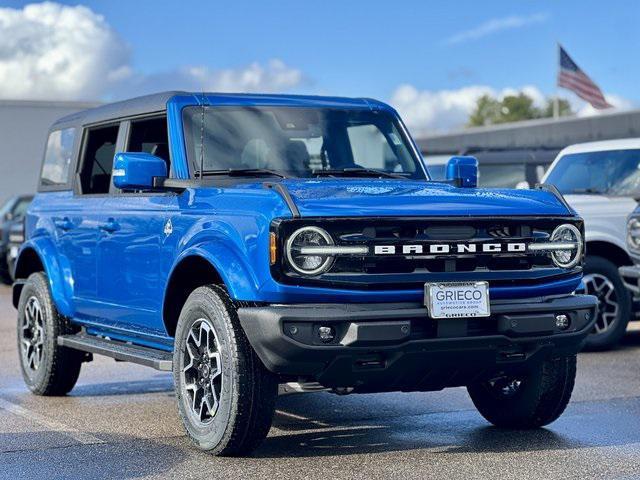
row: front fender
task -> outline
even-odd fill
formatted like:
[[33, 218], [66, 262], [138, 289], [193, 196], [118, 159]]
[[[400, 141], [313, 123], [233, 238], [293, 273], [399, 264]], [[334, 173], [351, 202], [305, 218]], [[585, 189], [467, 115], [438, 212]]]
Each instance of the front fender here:
[[253, 270], [249, 268], [239, 253], [227, 244], [210, 238], [208, 241], [192, 245], [186, 249], [177, 257], [171, 270], [170, 279], [173, 275], [173, 271], [182, 261], [188, 257], [197, 256], [205, 259], [214, 267], [222, 279], [226, 287], [231, 298], [238, 300], [247, 299], [252, 299], [256, 297], [259, 284], [254, 274]]
[[585, 241], [587, 244], [593, 242], [603, 242], [608, 243], [614, 245], [618, 247], [624, 251], [627, 251], [625, 241], [625, 237], [619, 235], [619, 232], [608, 230], [610, 231], [602, 230], [595, 230], [590, 231], [587, 229], [585, 236]]
[[[72, 279], [69, 266], [58, 256], [57, 251], [50, 239], [46, 237], [35, 237], [25, 242], [22, 246], [17, 259], [15, 269], [16, 275], [16, 279], [26, 279], [31, 272], [26, 266], [29, 257], [33, 252], [38, 257], [43, 267], [48, 279], [51, 295], [58, 311], [62, 315], [68, 317], [72, 317], [75, 311], [71, 300], [73, 297]], [[27, 272], [23, 275], [21, 272]]]

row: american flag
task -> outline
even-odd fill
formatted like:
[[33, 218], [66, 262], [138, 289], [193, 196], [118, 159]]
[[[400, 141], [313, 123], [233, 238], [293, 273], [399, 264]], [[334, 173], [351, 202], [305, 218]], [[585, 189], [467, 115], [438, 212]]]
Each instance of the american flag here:
[[603, 94], [599, 87], [582, 71], [566, 52], [562, 46], [559, 46], [560, 52], [560, 62], [557, 82], [558, 86], [566, 88], [574, 92], [581, 98], [589, 103], [596, 109], [604, 109], [613, 107], [605, 99]]

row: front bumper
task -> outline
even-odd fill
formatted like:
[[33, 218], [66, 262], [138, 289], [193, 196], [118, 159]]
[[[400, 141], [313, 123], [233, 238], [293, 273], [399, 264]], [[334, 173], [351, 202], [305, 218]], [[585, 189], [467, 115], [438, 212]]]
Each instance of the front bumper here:
[[640, 297], [640, 266], [635, 265], [631, 266], [625, 266], [619, 267], [619, 273], [621, 277], [626, 288], [632, 292], [634, 298]]
[[[420, 304], [306, 304], [240, 308], [238, 312], [243, 329], [257, 354], [270, 371], [294, 380], [316, 381], [326, 387], [350, 387], [362, 392], [436, 390], [452, 386], [466, 385], [475, 379], [501, 371], [525, 370], [550, 357], [577, 354], [596, 319], [597, 298], [587, 295], [570, 295], [561, 297], [543, 297], [534, 299], [491, 302], [491, 318], [433, 320], [428, 317], [426, 308]], [[332, 327], [336, 338], [327, 344], [321, 341], [317, 330], [323, 326]], [[570, 327], [564, 330], [557, 329], [555, 319], [557, 313], [570, 316]]]

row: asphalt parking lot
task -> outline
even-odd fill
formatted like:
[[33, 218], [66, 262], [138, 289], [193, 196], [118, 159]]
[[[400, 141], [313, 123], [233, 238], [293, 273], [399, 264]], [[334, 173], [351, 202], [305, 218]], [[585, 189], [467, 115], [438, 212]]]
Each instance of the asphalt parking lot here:
[[8, 287], [0, 287], [0, 478], [226, 478], [303, 478], [404, 478], [640, 478], [640, 331], [630, 331], [620, 349], [607, 353], [586, 353], [579, 356], [579, 376], [572, 402], [563, 417], [546, 429], [526, 432], [504, 431], [491, 427], [476, 413], [463, 388], [434, 393], [359, 395], [340, 397], [325, 393], [286, 396], [279, 399], [273, 427], [267, 440], [251, 459], [215, 458], [194, 450], [183, 433], [174, 404], [171, 376], [145, 368], [100, 358], [84, 367], [78, 385], [67, 398], [46, 398], [31, 396], [23, 385], [17, 361], [15, 334], [15, 312], [10, 303]]

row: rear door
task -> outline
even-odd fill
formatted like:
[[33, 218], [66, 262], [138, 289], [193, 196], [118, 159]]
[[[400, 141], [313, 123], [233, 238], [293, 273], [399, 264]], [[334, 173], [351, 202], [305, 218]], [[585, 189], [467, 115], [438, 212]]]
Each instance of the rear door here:
[[104, 206], [109, 190], [113, 161], [119, 129], [119, 124], [110, 124], [85, 129], [73, 196], [68, 199], [63, 210], [53, 218], [58, 237], [58, 244], [64, 259], [65, 267], [70, 275], [77, 320], [94, 321], [101, 318], [104, 313], [97, 295], [97, 281], [98, 273], [97, 252], [98, 242], [103, 226], [106, 222]]

